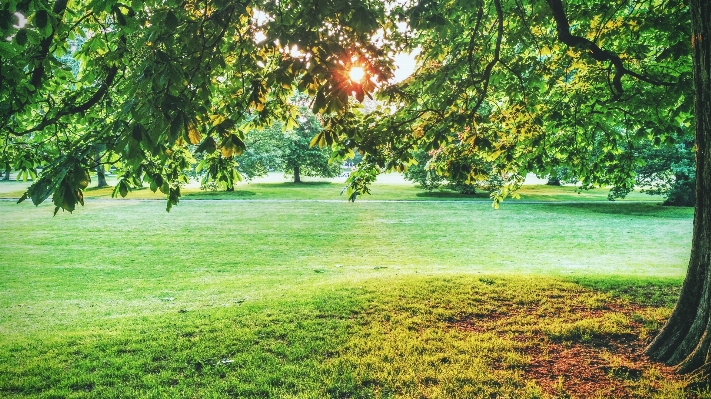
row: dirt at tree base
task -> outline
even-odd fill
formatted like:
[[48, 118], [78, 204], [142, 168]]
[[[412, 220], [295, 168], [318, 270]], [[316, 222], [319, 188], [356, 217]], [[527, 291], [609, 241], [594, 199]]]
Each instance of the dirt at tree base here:
[[[565, 341], [555, 341], [539, 330], [532, 333], [518, 334], [513, 337], [523, 349], [523, 354], [530, 358], [528, 364], [515, 368], [522, 372], [522, 377], [528, 381], [534, 381], [550, 398], [563, 399], [609, 398], [622, 399], [633, 399], [647, 397], [640, 394], [639, 386], [635, 387], [637, 381], [647, 374], [654, 374], [656, 378], [647, 378], [647, 391], [660, 391], [663, 381], [684, 381], [686, 377], [675, 373], [674, 368], [652, 360], [643, 353], [653, 334], [646, 340], [641, 340], [636, 334], [624, 334], [608, 336], [596, 336], [583, 342]], [[498, 311], [487, 317], [477, 317], [452, 323], [452, 327], [474, 333], [505, 331], [504, 325], [509, 325], [511, 320], [520, 316], [533, 315], [544, 318], [551, 315], [542, 314], [534, 307], [524, 308], [518, 307], [506, 312]], [[600, 317], [608, 312], [622, 313], [630, 318], [630, 327], [633, 332], [641, 331], [642, 325], [631, 317], [636, 312], [643, 310], [644, 306], [625, 304], [611, 304], [602, 309], [574, 309], [575, 317], [579, 319]], [[686, 398], [693, 399], [695, 395], [688, 393]], [[495, 368], [507, 368], [503, 364]]]
[[[676, 380], [681, 377], [674, 373], [674, 369], [663, 364], [653, 362], [643, 355], [645, 343], [631, 340], [624, 336], [599, 344], [573, 344], [551, 343], [547, 344], [545, 354], [542, 347], [531, 347], [528, 353], [532, 360], [530, 365], [524, 369], [526, 377], [536, 381], [546, 393], [554, 397], [563, 397], [586, 398], [598, 396], [623, 399], [630, 399], [640, 397], [633, 394], [628, 384], [630, 380], [638, 380], [644, 373], [653, 369], [667, 380]], [[615, 358], [614, 365], [610, 358]]]

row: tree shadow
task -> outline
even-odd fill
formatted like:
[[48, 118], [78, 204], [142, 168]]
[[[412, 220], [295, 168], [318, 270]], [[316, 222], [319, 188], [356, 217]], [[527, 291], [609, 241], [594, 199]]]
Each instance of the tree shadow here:
[[183, 194], [184, 198], [196, 197], [204, 199], [209, 199], [213, 197], [216, 199], [228, 199], [234, 197], [249, 197], [257, 195], [255, 192], [246, 190], [236, 190], [231, 192], [223, 191], [205, 191], [201, 192], [187, 193]]
[[550, 206], [554, 206], [563, 211], [596, 213], [614, 215], [636, 216], [670, 218], [675, 219], [683, 219], [688, 218], [693, 215], [693, 208], [683, 207], [664, 206], [660, 203], [652, 202], [601, 202], [575, 203], [551, 203]]
[[418, 197], [431, 198], [453, 198], [476, 199], [484, 199], [489, 200], [490, 198], [488, 193], [484, 193], [466, 194], [450, 191], [433, 191], [429, 192], [421, 192], [414, 194]]
[[320, 186], [326, 186], [331, 185], [338, 186], [339, 184], [328, 181], [302, 181], [298, 183], [290, 182], [268, 183], [259, 183], [260, 186], [267, 187], [279, 188], [290, 187], [297, 187]]
[[673, 307], [678, 299], [683, 279], [680, 277], [648, 277], [646, 278], [637, 276], [629, 277], [621, 277], [607, 276], [602, 278], [590, 277], [580, 277], [568, 279], [572, 282], [591, 290], [608, 294], [616, 298], [620, 298], [639, 305], [648, 306], [656, 306]]

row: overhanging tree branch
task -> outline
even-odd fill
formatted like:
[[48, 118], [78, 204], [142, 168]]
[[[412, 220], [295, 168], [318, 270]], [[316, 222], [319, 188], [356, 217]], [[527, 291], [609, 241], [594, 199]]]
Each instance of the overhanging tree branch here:
[[504, 19], [503, 10], [500, 0], [494, 0], [497, 16], [497, 33], [494, 53], [493, 58], [486, 66], [484, 72], [482, 80], [483, 80], [483, 87], [478, 100], [472, 109], [475, 113], [485, 100], [489, 85], [491, 74], [494, 67], [500, 60], [500, 51], [504, 33]]
[[104, 96], [112, 85], [118, 71], [118, 67], [114, 66], [109, 69], [106, 79], [99, 88], [91, 97], [81, 104], [68, 106], [57, 112], [54, 116], [50, 117], [45, 116], [41, 122], [35, 126], [22, 132], [11, 132], [16, 136], [23, 136], [33, 132], [40, 131], [46, 127], [58, 122], [61, 118], [65, 116], [77, 114], [88, 110], [99, 102]]
[[677, 83], [660, 81], [633, 71], [626, 68], [622, 60], [618, 54], [612, 51], [602, 49], [595, 43], [583, 37], [574, 35], [570, 32], [570, 25], [561, 0], [546, 0], [552, 12], [556, 25], [558, 40], [571, 47], [589, 51], [588, 54], [597, 61], [609, 61], [614, 67], [614, 73], [611, 83], [615, 91], [615, 96], [619, 96], [624, 92], [621, 80], [623, 76], [628, 75], [650, 84], [660, 86], [672, 86]]

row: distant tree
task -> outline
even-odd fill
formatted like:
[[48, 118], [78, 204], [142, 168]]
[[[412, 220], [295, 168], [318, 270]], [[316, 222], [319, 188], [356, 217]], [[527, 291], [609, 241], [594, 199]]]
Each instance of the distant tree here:
[[693, 142], [688, 139], [675, 144], [661, 147], [655, 146], [650, 143], [644, 144], [640, 151], [640, 156], [644, 163], [637, 168], [637, 185], [644, 187], [642, 191], [652, 195], [662, 195], [666, 197], [664, 205], [681, 206], [694, 206], [696, 200], [695, 189], [696, 181]]
[[97, 145], [95, 149], [94, 161], [96, 165], [95, 169], [97, 176], [97, 187], [100, 188], [109, 186], [106, 180], [105, 172], [105, 168], [101, 161], [102, 159], [102, 153], [105, 146]]
[[10, 180], [10, 173], [12, 170], [12, 159], [11, 152], [14, 147], [8, 147], [3, 150], [0, 154], [0, 170], [3, 175], [2, 181], [6, 181]]
[[285, 129], [284, 122], [278, 122], [266, 128], [253, 130], [247, 134], [245, 141], [248, 149], [237, 157], [239, 171], [250, 178], [254, 176], [264, 175], [269, 170], [282, 170], [285, 174], [293, 176], [294, 183], [301, 183], [301, 176], [335, 177], [341, 172], [340, 162], [331, 162], [331, 149], [310, 145], [310, 140], [322, 130], [321, 124], [314, 114], [304, 107], [299, 107], [300, 114], [296, 119], [296, 126], [291, 129]]
[[[492, 165], [473, 152], [467, 157], [463, 156], [461, 147], [454, 154], [452, 148], [429, 151], [418, 150], [414, 152], [413, 157], [416, 162], [407, 167], [404, 173], [404, 178], [419, 184], [424, 190], [431, 191], [436, 189], [445, 188], [464, 194], [474, 194], [479, 190], [493, 190], [497, 189], [501, 181], [492, 170]], [[482, 169], [478, 179], [472, 175], [471, 170]]]
[[222, 189], [226, 191], [234, 191], [234, 185], [238, 182], [242, 180], [242, 178], [237, 170], [237, 163], [233, 156], [225, 156], [218, 152], [206, 154], [195, 169], [195, 173], [202, 176], [201, 184], [201, 188], [213, 190]]

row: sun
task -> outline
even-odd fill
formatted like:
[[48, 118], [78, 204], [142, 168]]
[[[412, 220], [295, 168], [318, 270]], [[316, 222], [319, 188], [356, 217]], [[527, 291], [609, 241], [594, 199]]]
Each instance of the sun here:
[[349, 72], [349, 77], [352, 82], [361, 82], [365, 76], [365, 72], [363, 68], [361, 67], [352, 67]]

